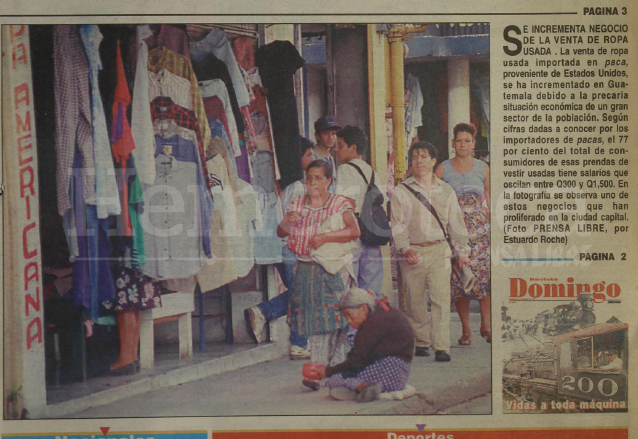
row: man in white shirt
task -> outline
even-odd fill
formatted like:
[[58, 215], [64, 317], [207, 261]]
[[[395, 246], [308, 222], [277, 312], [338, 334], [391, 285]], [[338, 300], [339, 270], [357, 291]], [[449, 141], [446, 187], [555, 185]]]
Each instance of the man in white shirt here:
[[609, 363], [605, 365], [597, 367], [600, 369], [609, 370], [622, 370], [624, 365], [624, 364], [623, 360], [619, 357], [617, 353], [614, 352], [609, 355]]
[[[355, 215], [360, 215], [368, 185], [374, 172], [375, 185], [379, 185], [380, 181], [375, 171], [361, 158], [368, 150], [368, 141], [366, 135], [360, 128], [353, 126], [347, 126], [337, 132], [337, 144], [335, 151], [337, 158], [341, 164], [338, 169], [339, 178], [335, 192], [348, 198], [354, 203]], [[372, 290], [378, 299], [382, 297], [381, 292], [383, 281], [383, 267], [381, 250], [380, 246], [369, 246], [356, 239], [357, 248], [353, 252], [353, 267], [358, 283], [358, 287], [367, 290]], [[367, 183], [357, 169], [353, 165], [358, 166], [366, 177]]]
[[313, 148], [313, 152], [315, 159], [323, 160], [331, 165], [333, 172], [333, 177], [331, 185], [328, 189], [330, 193], [335, 193], [336, 182], [337, 178], [337, 171], [335, 163], [331, 153], [332, 149], [335, 147], [337, 136], [337, 131], [341, 129], [335, 117], [330, 115], [319, 117], [314, 125], [316, 144]]
[[[410, 149], [408, 154], [414, 174], [394, 189], [391, 201], [392, 207], [391, 218], [392, 232], [397, 251], [407, 302], [406, 316], [412, 325], [416, 339], [415, 356], [429, 356], [429, 346], [434, 348], [436, 361], [450, 361], [450, 301], [451, 251], [441, 227], [430, 210], [423, 205], [410, 189], [419, 193], [428, 200], [452, 240], [459, 255], [458, 262], [460, 266], [469, 264], [469, 239], [463, 216], [455, 193], [451, 186], [435, 176], [433, 171], [437, 156], [435, 147], [426, 142], [417, 142]], [[428, 291], [431, 304], [431, 317], [428, 311], [426, 291]]]

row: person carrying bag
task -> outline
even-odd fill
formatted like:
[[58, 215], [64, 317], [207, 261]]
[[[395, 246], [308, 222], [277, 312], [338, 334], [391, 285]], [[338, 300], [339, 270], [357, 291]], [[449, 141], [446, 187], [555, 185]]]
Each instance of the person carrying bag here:
[[389, 243], [391, 235], [391, 229], [387, 213], [383, 206], [384, 197], [381, 191], [375, 184], [375, 176], [372, 172], [370, 183], [359, 166], [350, 162], [348, 164], [357, 170], [366, 183], [367, 187], [361, 211], [357, 216], [361, 233], [360, 240], [365, 244], [371, 246], [383, 246]]
[[459, 268], [458, 259], [458, 254], [453, 244], [450, 236], [435, 210], [425, 196], [424, 196], [407, 185], [403, 183], [402, 184], [405, 188], [416, 197], [433, 216], [441, 228], [443, 232], [446, 241], [450, 247], [452, 254], [451, 262], [452, 276], [454, 276], [458, 279], [460, 284], [466, 292], [471, 292], [476, 282], [476, 278], [470, 268], [465, 265]]

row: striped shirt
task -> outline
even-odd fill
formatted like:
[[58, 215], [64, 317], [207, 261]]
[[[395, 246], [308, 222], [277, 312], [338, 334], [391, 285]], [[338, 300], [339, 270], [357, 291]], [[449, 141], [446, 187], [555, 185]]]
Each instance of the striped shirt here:
[[177, 76], [166, 69], [162, 69], [155, 73], [148, 71], [149, 79], [149, 101], [152, 101], [155, 97], [160, 96], [170, 97], [174, 103], [190, 110], [193, 110], [193, 103], [190, 83], [187, 79]]
[[163, 68], [168, 70], [174, 74], [190, 81], [193, 109], [198, 122], [198, 128], [202, 140], [203, 148], [206, 148], [211, 139], [210, 130], [204, 109], [200, 92], [190, 59], [182, 55], [176, 53], [164, 47], [159, 47], [148, 52], [148, 70], [156, 73]]
[[332, 216], [338, 214], [342, 214], [347, 211], [352, 211], [351, 205], [345, 197], [331, 194], [324, 206], [318, 207], [311, 207], [306, 203], [307, 195], [301, 195], [291, 202], [285, 212], [297, 212], [301, 218], [299, 222], [295, 225], [291, 226], [290, 233], [288, 237], [288, 248], [298, 256], [309, 256], [311, 248], [309, 242], [311, 238], [318, 234], [318, 231], [323, 223]]

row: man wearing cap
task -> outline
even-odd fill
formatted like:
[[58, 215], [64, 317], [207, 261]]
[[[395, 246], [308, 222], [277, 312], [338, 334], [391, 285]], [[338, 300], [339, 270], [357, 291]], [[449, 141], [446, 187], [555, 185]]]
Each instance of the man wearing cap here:
[[337, 137], [336, 133], [341, 129], [335, 117], [330, 115], [319, 117], [314, 125], [315, 131], [315, 138], [317, 143], [313, 149], [313, 153], [316, 159], [324, 160], [331, 165], [333, 172], [333, 177], [332, 182], [328, 190], [331, 193], [335, 193], [337, 175], [337, 171], [335, 163], [330, 153], [336, 144]]

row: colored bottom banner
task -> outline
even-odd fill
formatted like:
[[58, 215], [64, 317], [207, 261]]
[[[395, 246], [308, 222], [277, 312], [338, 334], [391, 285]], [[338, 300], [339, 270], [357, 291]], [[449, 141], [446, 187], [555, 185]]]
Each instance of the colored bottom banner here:
[[331, 439], [462, 439], [545, 439], [549, 438], [572, 439], [628, 439], [628, 428], [582, 429], [542, 429], [508, 430], [438, 430], [420, 426], [413, 431], [349, 430], [297, 431], [271, 431], [261, 432], [253, 431], [213, 432], [213, 439]]
[[8, 434], [3, 434], [1, 439], [207, 439], [209, 434], [205, 431], [171, 432], [109, 432], [107, 427], [100, 428], [107, 433], [89, 433], [85, 432], [59, 433], [29, 434], [14, 435]]

